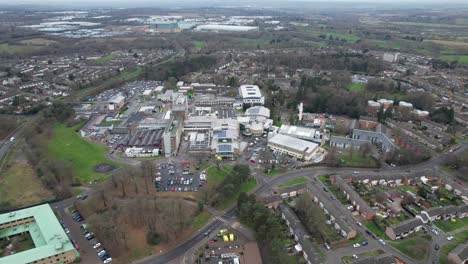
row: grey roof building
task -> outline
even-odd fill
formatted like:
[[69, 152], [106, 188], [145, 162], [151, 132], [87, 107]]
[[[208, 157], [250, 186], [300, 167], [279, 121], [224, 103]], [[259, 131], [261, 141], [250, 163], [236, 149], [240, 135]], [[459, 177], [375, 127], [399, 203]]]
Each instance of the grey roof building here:
[[424, 223], [423, 222], [419, 217], [415, 217], [401, 222], [397, 224], [392, 225], [386, 228], [386, 233], [389, 238], [393, 240], [403, 238], [415, 232], [419, 231]]
[[354, 129], [353, 132], [352, 138], [356, 139], [363, 140], [370, 142], [378, 146], [384, 151], [389, 152], [395, 149], [396, 147], [392, 140], [388, 138], [386, 134], [379, 132], [368, 131], [366, 130]]

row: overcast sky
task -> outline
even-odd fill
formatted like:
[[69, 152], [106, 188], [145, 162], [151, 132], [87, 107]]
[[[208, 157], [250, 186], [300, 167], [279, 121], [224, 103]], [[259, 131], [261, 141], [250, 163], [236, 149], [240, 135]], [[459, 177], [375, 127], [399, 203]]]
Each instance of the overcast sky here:
[[376, 4], [389, 4], [393, 5], [398, 4], [420, 4], [424, 5], [429, 4], [444, 4], [449, 3], [467, 4], [468, 0], [272, 0], [258, 0], [254, 1], [248, 0], [236, 0], [232, 1], [220, 0], [20, 0], [16, 1], [8, 0], [0, 0], [0, 5], [43, 5], [60, 7], [63, 6], [91, 6], [126, 7], [157, 6], [173, 6], [177, 7], [192, 6], [209, 6], [213, 5], [218, 6], [238, 6], [251, 4], [257, 6], [265, 5], [266, 6], [291, 5], [298, 2], [318, 3], [322, 2], [328, 4], [331, 2], [354, 3], [352, 2]]

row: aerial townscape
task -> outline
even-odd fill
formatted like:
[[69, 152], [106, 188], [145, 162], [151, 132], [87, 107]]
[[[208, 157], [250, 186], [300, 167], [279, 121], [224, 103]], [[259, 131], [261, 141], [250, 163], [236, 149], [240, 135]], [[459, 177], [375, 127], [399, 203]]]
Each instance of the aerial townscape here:
[[182, 0], [178, 1], [46, 0], [0, 1], [0, 264], [109, 264], [468, 264], [468, 0], [387, 0], [292, 0], [256, 1]]

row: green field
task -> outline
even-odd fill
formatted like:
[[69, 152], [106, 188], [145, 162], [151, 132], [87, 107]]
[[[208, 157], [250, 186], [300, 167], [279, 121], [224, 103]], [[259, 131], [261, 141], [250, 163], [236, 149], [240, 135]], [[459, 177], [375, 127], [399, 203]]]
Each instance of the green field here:
[[386, 48], [395, 49], [399, 49], [401, 48], [401, 44], [395, 41], [389, 40], [390, 41], [382, 40], [369, 40], [368, 42], [371, 44], [378, 46], [376, 47]]
[[206, 42], [204, 41], [193, 41], [193, 45], [194, 43], [195, 48], [200, 49], [204, 48], [206, 46]]
[[448, 254], [456, 247], [460, 244], [465, 242], [468, 241], [468, 230], [465, 230], [465, 231], [458, 233], [454, 235], [454, 240], [453, 240], [449, 243], [443, 246], [440, 250], [439, 264], [448, 264], [452, 263], [447, 258]]
[[449, 232], [468, 226], [468, 218], [464, 218], [460, 219], [459, 218], [455, 218], [456, 222], [452, 222], [450, 219], [446, 220], [440, 220], [435, 222], [434, 224], [439, 228], [445, 232]]
[[226, 178], [227, 174], [231, 172], [233, 169], [233, 167], [231, 166], [225, 165], [227, 166], [221, 166], [221, 168], [219, 170], [218, 168], [214, 166], [209, 168], [206, 170], [207, 180], [209, 184], [219, 184]]
[[288, 170], [284, 169], [280, 169], [276, 168], [271, 170], [267, 173], [264, 174], [267, 176], [274, 176], [285, 173]]
[[459, 55], [461, 56], [453, 55], [444, 55], [439, 57], [441, 59], [450, 62], [454, 61], [458, 61], [459, 63], [468, 64], [468, 55]]
[[349, 87], [347, 88], [351, 91], [363, 91], [365, 87], [364, 88], [364, 84], [358, 83], [351, 83]]
[[55, 199], [54, 195], [44, 187], [40, 180], [36, 175], [32, 167], [25, 161], [12, 159], [7, 161], [7, 165], [0, 175], [0, 200], [1, 208], [14, 208], [34, 204], [45, 201]]
[[78, 181], [85, 184], [95, 180], [100, 180], [104, 179], [109, 175], [93, 172], [94, 166], [100, 163], [109, 163], [118, 166], [118, 164], [105, 158], [105, 154], [108, 150], [107, 147], [90, 142], [83, 139], [76, 133], [73, 127], [67, 127], [63, 124], [59, 124], [54, 127], [53, 136], [48, 145], [49, 152], [57, 158], [71, 162], [75, 175], [78, 179]]
[[430, 239], [430, 235], [423, 235], [416, 233], [402, 240], [398, 241], [390, 242], [391, 245], [406, 255], [416, 260], [424, 260], [427, 255], [429, 251], [430, 243], [429, 244]]
[[416, 22], [386, 22], [384, 23], [396, 24], [394, 25], [413, 26], [423, 27], [440, 28], [467, 28], [468, 26], [468, 25], [463, 25], [445, 24], [430, 23]]
[[103, 56], [98, 59], [94, 60], [97, 62], [101, 63], [110, 61], [119, 57], [118, 55], [114, 54], [110, 54]]
[[39, 46], [27, 45], [14, 45], [4, 44], [0, 44], [0, 55], [13, 55], [26, 54], [40, 49], [43, 48]]
[[356, 36], [355, 35], [339, 33], [335, 32], [330, 32], [326, 34], [327, 38], [328, 38], [332, 37], [333, 39], [346, 40], [348, 42], [355, 42], [360, 38]]
[[345, 152], [338, 155], [338, 159], [346, 166], [351, 167], [377, 167], [377, 165], [375, 161], [370, 157], [362, 157], [361, 153], [358, 152], [360, 151], [354, 150], [353, 154], [351, 155], [350, 151], [345, 151]]
[[368, 220], [370, 221], [364, 221], [362, 224], [366, 226], [371, 232], [379, 237], [384, 239], [387, 240], [389, 239], [386, 234], [377, 227], [372, 220]]
[[294, 185], [307, 182], [308, 180], [308, 179], [304, 177], [300, 177], [298, 178], [292, 179], [282, 183], [277, 186], [281, 187], [285, 187]]

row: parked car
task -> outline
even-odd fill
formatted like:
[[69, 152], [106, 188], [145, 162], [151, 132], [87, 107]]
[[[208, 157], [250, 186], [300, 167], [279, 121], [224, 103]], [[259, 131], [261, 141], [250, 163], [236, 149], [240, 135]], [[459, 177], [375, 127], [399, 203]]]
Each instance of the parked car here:
[[103, 263], [106, 264], [112, 262], [112, 258], [108, 258], [104, 260]]
[[359, 226], [362, 226], [362, 223], [361, 222], [357, 222], [355, 223]]
[[79, 247], [78, 243], [74, 240], [72, 240], [72, 243], [75, 248], [75, 249], [79, 250], [80, 247]]
[[101, 245], [101, 244], [98, 240], [93, 246], [94, 249], [96, 249], [100, 247]]
[[450, 236], [446, 238], [448, 239], [446, 240], [450, 241], [454, 239], [454, 237], [452, 236]]
[[361, 241], [361, 246], [365, 246], [368, 245], [368, 241], [363, 241], [362, 243]]
[[354, 248], [358, 248], [362, 245], [358, 243], [357, 243], [353, 245]]
[[435, 250], [439, 250], [440, 248], [439, 244], [435, 244], [434, 248]]
[[325, 243], [323, 244], [326, 249], [329, 250], [332, 248], [326, 243]]
[[386, 242], [382, 239], [378, 239], [378, 242], [383, 245], [386, 245]]

